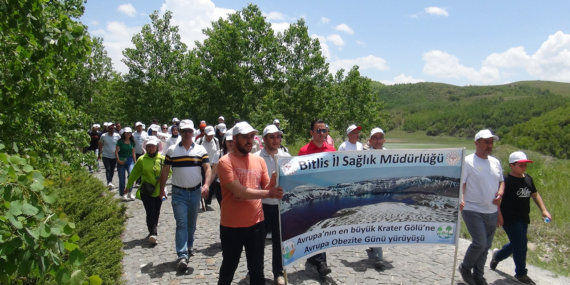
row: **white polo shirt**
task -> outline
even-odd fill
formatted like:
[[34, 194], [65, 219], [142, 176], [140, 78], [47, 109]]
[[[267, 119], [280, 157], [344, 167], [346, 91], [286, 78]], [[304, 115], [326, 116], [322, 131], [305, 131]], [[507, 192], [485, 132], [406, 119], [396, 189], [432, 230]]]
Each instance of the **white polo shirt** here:
[[465, 205], [464, 210], [468, 210], [488, 214], [497, 212], [498, 210], [497, 206], [492, 203], [499, 188], [499, 183], [504, 181], [502, 168], [500, 162], [495, 158], [490, 156], [486, 159], [479, 158], [476, 154], [472, 154], [465, 157], [465, 161], [462, 173], [466, 187], [463, 201], [464, 199]]
[[114, 132], [112, 136], [107, 132], [108, 133], [105, 133], [101, 136], [100, 141], [103, 145], [102, 150], [102, 156], [106, 158], [115, 159], [115, 155], [116, 145], [117, 141], [120, 140], [121, 136], [116, 132]]
[[[275, 165], [275, 161], [273, 157], [267, 153], [266, 148], [263, 149], [254, 153], [254, 155], [258, 155], [264, 159], [266, 164], [269, 178], [271, 178], [271, 176], [274, 171], [277, 171]], [[279, 203], [279, 199], [273, 198], [266, 198], [261, 200], [263, 204], [274, 205], [278, 205]], [[278, 156], [283, 156], [288, 157], [292, 156], [288, 153], [287, 153], [280, 149], [278, 149]]]
[[193, 142], [191, 146], [188, 150], [180, 143], [170, 146], [166, 153], [165, 165], [170, 165], [172, 169], [172, 185], [187, 188], [198, 186], [201, 182], [201, 170], [203, 163], [209, 163], [209, 160], [207, 152], [204, 147]]
[[363, 144], [357, 141], [356, 144], [353, 144], [349, 141], [345, 141], [339, 146], [338, 151], [346, 151], [359, 150], [363, 150]]

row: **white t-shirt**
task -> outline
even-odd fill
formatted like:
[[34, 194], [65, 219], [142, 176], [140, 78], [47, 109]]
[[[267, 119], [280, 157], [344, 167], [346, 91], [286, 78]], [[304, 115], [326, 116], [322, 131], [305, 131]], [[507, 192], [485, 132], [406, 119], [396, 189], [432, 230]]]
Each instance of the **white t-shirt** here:
[[145, 140], [148, 136], [147, 132], [141, 131], [141, 133], [135, 132], [132, 134], [135, 141], [135, 153], [138, 154], [142, 154], [144, 153], [143, 146]]
[[198, 142], [205, 148], [208, 153], [209, 157], [213, 157], [214, 153], [219, 151], [219, 146], [214, 137], [209, 143], [204, 136], [203, 138], [198, 139]]
[[[267, 152], [265, 148], [261, 150], [254, 153], [254, 155], [258, 155], [264, 159], [267, 167], [268, 175], [271, 178], [273, 172], [276, 171], [275, 164], [274, 158], [270, 156]], [[274, 205], [278, 205], [279, 203], [279, 199], [273, 198], [266, 198], [261, 200], [263, 204]], [[278, 149], [278, 156], [283, 156], [288, 157], [292, 156], [288, 153], [287, 153], [280, 149]]]
[[[210, 160], [210, 164], [213, 166], [214, 164], [218, 164], [219, 160], [221, 156], [221, 151], [216, 151]], [[220, 177], [216, 176], [216, 181], [219, 182], [220, 182], [219, 178]]]
[[502, 168], [500, 162], [495, 158], [490, 156], [486, 159], [479, 158], [476, 154], [472, 154], [465, 157], [465, 161], [462, 174], [466, 187], [463, 200], [464, 199], [465, 205], [464, 210], [468, 210], [488, 214], [497, 212], [498, 210], [497, 206], [492, 203], [499, 188], [499, 183], [504, 181]]
[[114, 132], [112, 136], [107, 132], [108, 133], [105, 133], [101, 136], [100, 141], [103, 145], [102, 150], [102, 156], [106, 158], [115, 159], [115, 155], [116, 145], [117, 141], [120, 140], [121, 136], [116, 132]]
[[[162, 153], [165, 157], [167, 151], [170, 147], [170, 146], [178, 144], [181, 140], [181, 136], [179, 134], [176, 138], [172, 137], [170, 137], [167, 139], [166, 140], [165, 146], [163, 149], [163, 153]], [[162, 139], [161, 142], [162, 143], [163, 143]]]
[[338, 151], [346, 151], [359, 150], [363, 150], [363, 146], [362, 143], [358, 142], [355, 143], [357, 144], [353, 144], [348, 141], [345, 141], [339, 146]]

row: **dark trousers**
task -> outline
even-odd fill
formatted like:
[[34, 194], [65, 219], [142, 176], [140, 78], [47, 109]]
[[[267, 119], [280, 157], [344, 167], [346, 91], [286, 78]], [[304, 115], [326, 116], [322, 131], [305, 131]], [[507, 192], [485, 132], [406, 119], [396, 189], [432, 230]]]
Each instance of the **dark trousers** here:
[[107, 184], [112, 182], [112, 181], [114, 174], [115, 168], [117, 163], [117, 159], [113, 159], [104, 157], [102, 158], [106, 173]]
[[209, 193], [208, 197], [205, 202], [207, 204], [205, 205], [210, 205], [212, 201], [212, 197], [215, 196], [218, 201], [221, 207], [221, 197], [218, 197], [217, 192], [218, 191], [217, 189], [219, 188], [221, 194], [221, 187], [219, 182], [215, 180], [212, 183], [209, 188]]
[[250, 227], [244, 228], [231, 228], [220, 225], [220, 236], [222, 248], [222, 254], [223, 258], [220, 270], [218, 285], [228, 285], [232, 283], [235, 271], [237, 269], [242, 251], [244, 247], [247, 261], [247, 266], [250, 277], [250, 285], [264, 285], [265, 281], [263, 269], [264, 265], [265, 226], [264, 222], [260, 222]]
[[278, 205], [262, 204], [263, 208], [266, 232], [272, 234], [272, 270], [274, 277], [283, 276], [283, 267], [281, 251], [281, 246], [279, 218], [280, 214]]
[[[217, 186], [216, 186], [217, 188], [215, 190], [216, 198], [221, 209], [222, 196], [221, 187], [221, 186], [219, 182], [217, 182]], [[212, 185], [214, 185], [213, 183]]]
[[308, 258], [307, 261], [312, 264], [316, 266], [317, 265], [322, 262], [326, 263], [326, 253], [321, 253], [314, 255]]
[[503, 227], [509, 239], [509, 243], [504, 245], [501, 250], [497, 253], [496, 258], [497, 261], [501, 261], [507, 258], [512, 254], [515, 265], [515, 272], [517, 276], [523, 276], [527, 274], [526, 264], [527, 246], [527, 236], [528, 224], [522, 222], [518, 222], [513, 224], [508, 225], [504, 225]]
[[144, 194], [140, 194], [140, 196], [144, 206], [146, 214], [146, 222], [149, 234], [150, 235], [158, 235], [157, 229], [162, 201], [160, 196], [156, 197], [152, 197]]

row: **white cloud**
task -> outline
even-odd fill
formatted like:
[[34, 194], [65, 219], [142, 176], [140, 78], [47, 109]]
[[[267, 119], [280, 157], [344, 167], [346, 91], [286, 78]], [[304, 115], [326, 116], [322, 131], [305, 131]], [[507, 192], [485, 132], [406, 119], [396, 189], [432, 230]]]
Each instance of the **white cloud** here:
[[343, 31], [349, 34], [354, 34], [354, 31], [347, 25], [343, 23], [344, 24], [341, 24], [335, 27], [335, 29], [339, 31]]
[[429, 14], [440, 16], [449, 16], [449, 14], [446, 10], [446, 8], [434, 7], [427, 7], [429, 8], [425, 8], [425, 12]]
[[95, 26], [99, 25], [99, 22], [98, 21], [92, 21], [89, 23], [93, 26]]
[[179, 27], [179, 34], [181, 35], [181, 39], [190, 49], [195, 47], [195, 41], [202, 41], [207, 37], [201, 32], [204, 28], [211, 27], [211, 21], [217, 21], [220, 17], [227, 18], [227, 15], [235, 12], [235, 10], [216, 7], [214, 3], [209, 0], [167, 0], [161, 7], [160, 11], [163, 15], [167, 10], [173, 12], [173, 17], [171, 21], [171, 25], [175, 25]]
[[358, 65], [360, 70], [367, 69], [375, 69], [383, 71], [389, 70], [389, 67], [384, 59], [371, 55], [367, 56], [353, 59], [347, 59], [337, 60], [330, 63], [329, 68], [330, 72], [334, 74], [335, 73], [342, 68], [346, 71], [349, 71], [354, 65]]
[[285, 16], [280, 12], [271, 12], [269, 13], [262, 13], [266, 18], [268, 20], [285, 20]]
[[500, 71], [496, 68], [487, 66], [483, 66], [478, 70], [461, 65], [458, 58], [445, 52], [437, 50], [434, 50], [424, 53], [423, 59], [425, 63], [423, 70], [424, 74], [435, 76], [441, 78], [466, 78], [472, 82], [481, 83], [489, 83], [500, 79]]
[[357, 40], [356, 42], [358, 45], [365, 46], [364, 42], [360, 41]]
[[104, 45], [109, 57], [112, 59], [113, 65], [118, 72], [127, 73], [128, 69], [126, 65], [120, 61], [123, 59], [122, 51], [126, 48], [133, 48], [134, 46], [131, 41], [133, 35], [140, 32], [141, 27], [127, 27], [123, 22], [107, 22], [106, 30], [102, 29], [99, 29], [92, 32], [93, 35], [104, 37]]
[[284, 31], [290, 27], [290, 23], [284, 22], [280, 22], [282, 23], [271, 23], [271, 26], [275, 33], [276, 34], [279, 32], [284, 33]]
[[425, 82], [425, 80], [420, 79], [416, 79], [411, 76], [405, 76], [405, 74], [402, 74], [397, 76], [392, 80], [380, 80], [380, 82], [386, 85], [390, 85], [408, 83], [412, 83]]
[[336, 34], [332, 34], [326, 37], [327, 42], [330, 42], [337, 46], [343, 46], [344, 44], [344, 42], [340, 35]]
[[325, 17], [321, 17], [321, 23], [324, 24], [331, 22], [329, 21], [331, 20]]
[[129, 4], [123, 4], [119, 6], [117, 10], [131, 17], [134, 17], [136, 13], [136, 9], [133, 7], [131, 3], [127, 3]]

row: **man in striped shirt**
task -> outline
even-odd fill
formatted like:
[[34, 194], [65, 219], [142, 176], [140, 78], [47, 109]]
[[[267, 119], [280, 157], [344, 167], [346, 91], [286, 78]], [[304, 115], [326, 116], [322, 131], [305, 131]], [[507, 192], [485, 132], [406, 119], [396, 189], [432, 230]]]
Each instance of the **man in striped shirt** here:
[[171, 193], [172, 205], [176, 224], [175, 245], [178, 258], [178, 269], [185, 270], [188, 266], [188, 258], [193, 255], [192, 250], [194, 239], [194, 233], [196, 229], [196, 223], [200, 205], [201, 195], [205, 197], [208, 193], [209, 188], [207, 184], [202, 185], [201, 168], [203, 168], [205, 173], [205, 181], [210, 181], [211, 169], [209, 163], [208, 153], [204, 147], [193, 142], [194, 126], [192, 120], [181, 120], [179, 127], [182, 138], [180, 143], [170, 146], [166, 153], [165, 165], [163, 166], [160, 180], [161, 186], [161, 197], [166, 197], [164, 190], [170, 169], [172, 166], [172, 189]]

